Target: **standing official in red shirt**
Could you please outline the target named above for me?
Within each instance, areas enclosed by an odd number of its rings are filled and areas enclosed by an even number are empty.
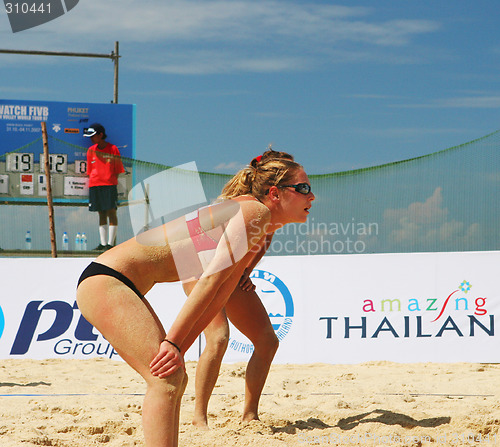
[[[89,211],[97,211],[99,215],[99,227],[100,243],[95,249],[103,251],[115,246],[118,222],[117,213],[118,192],[117,194],[118,175],[125,172],[121,159],[120,152],[116,146],[106,141],[107,136],[104,128],[101,124],[95,123],[84,130],[84,136],[90,138],[93,145],[87,150],[87,173],[89,176]]]

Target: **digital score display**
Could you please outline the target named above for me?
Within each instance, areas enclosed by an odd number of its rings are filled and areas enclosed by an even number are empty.
[[[45,158],[43,153],[38,155],[39,161],[37,161],[34,153],[7,153],[4,163],[0,162],[0,202],[2,193],[20,198],[24,201],[41,201],[45,202],[47,194],[47,182],[45,170]],[[68,154],[49,154],[49,169],[54,197],[61,199],[86,201],[88,194],[88,179],[86,174],[87,160],[78,160],[68,165]]]
[[[47,181],[45,173],[45,165],[43,153],[39,156],[40,162],[36,161],[34,153],[11,153],[6,155],[6,162],[0,162],[0,203],[3,195],[16,196],[17,201],[37,203],[46,203],[47,189]],[[62,203],[87,204],[88,198],[87,160],[77,160],[69,164],[67,154],[49,154],[49,168],[53,195],[55,202]],[[125,200],[132,186],[132,175],[119,175],[118,192],[119,200]],[[4,199],[4,203],[9,202]]]
[[[83,130],[93,123],[100,123],[105,127],[108,141],[118,147],[122,157],[134,159],[135,153],[135,106],[128,104],[105,104],[10,100],[0,100],[0,204],[19,203],[46,204],[47,184],[41,126],[41,122],[45,122],[48,136],[49,156],[49,167],[54,204],[69,204],[82,205],[88,203],[88,185],[86,153],[91,143],[90,139],[83,136]],[[119,201],[124,200],[132,186],[133,175],[120,175],[118,187]]]
[[[66,174],[68,171],[68,154],[49,154],[49,172],[55,174]],[[45,159],[44,154],[40,154],[40,170],[45,172]]]
[[[12,153],[6,155],[6,172],[20,172],[27,173],[34,172],[35,164],[34,153]],[[49,167],[50,173],[59,174],[64,174],[68,172],[68,154],[49,154]],[[39,166],[41,172],[45,172],[45,164],[44,155],[41,153]],[[80,174],[86,174],[86,161],[85,164],[85,170],[80,172]],[[81,169],[80,165],[78,169]]]
[[[34,153],[16,153],[14,154],[7,154],[6,161],[6,172],[23,172],[27,173],[30,172],[34,172]]]

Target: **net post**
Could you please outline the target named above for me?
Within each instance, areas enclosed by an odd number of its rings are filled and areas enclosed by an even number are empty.
[[[51,254],[53,258],[57,258],[57,252],[55,235],[54,218],[54,213],[52,193],[52,188],[50,175],[49,154],[48,139],[47,135],[46,122],[41,122],[42,133],[43,143],[44,163],[44,167],[46,179],[47,191],[47,200],[49,219],[50,236],[51,244]]]
[[[114,92],[113,103],[116,104],[118,103],[118,78],[119,54],[119,42],[115,40],[115,48],[113,53],[114,67]]]

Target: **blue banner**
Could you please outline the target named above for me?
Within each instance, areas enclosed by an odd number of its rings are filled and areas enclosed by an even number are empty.
[[[100,123],[105,127],[108,141],[118,147],[122,157],[135,158],[135,105],[119,104],[106,104],[63,102],[9,100],[0,100],[0,155],[20,149],[41,138],[41,121],[46,122],[48,135],[69,144],[67,148],[68,162],[85,158],[86,150],[91,144],[90,139],[83,136],[84,129],[93,123]],[[66,145],[58,145],[58,152]],[[72,145],[85,148],[84,150],[69,146]],[[37,162],[39,153],[34,155]]]

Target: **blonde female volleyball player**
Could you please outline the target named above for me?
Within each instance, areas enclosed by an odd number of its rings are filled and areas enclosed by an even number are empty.
[[[143,406],[143,427],[147,447],[170,447],[178,445],[180,401],[187,382],[183,355],[202,331],[227,303],[254,255],[261,250],[267,236],[289,222],[305,222],[314,197],[310,189],[308,178],[302,166],[290,160],[271,159],[250,173],[243,169],[232,179],[232,183],[246,185],[246,189],[230,200],[204,208],[191,215],[174,220],[131,239],[103,253],[81,275],[77,291],[77,302],[82,314],[112,345],[121,357],[144,378],[147,388]],[[189,296],[167,333],[144,296],[156,282],[184,281]]]
[[[279,343],[266,310],[258,295],[250,278],[250,274],[265,253],[271,243],[273,233],[268,233],[259,251],[254,254],[240,279],[239,286],[235,288],[224,308],[217,314],[204,331],[206,344],[197,364],[195,383],[195,407],[193,421],[193,425],[204,428],[208,427],[208,404],[218,378],[220,367],[229,342],[229,329],[228,318],[234,326],[252,342],[254,350],[248,363],[245,374],[245,399],[242,418],[245,422],[258,419],[258,409],[260,397]],[[248,175],[252,175],[270,160],[279,159],[294,160],[293,156],[285,152],[268,149],[261,155],[253,159],[246,170]],[[223,190],[220,199],[230,199],[249,193],[247,185],[239,182],[236,177],[233,182],[229,182]],[[309,186],[303,186],[302,193],[309,193]]]

